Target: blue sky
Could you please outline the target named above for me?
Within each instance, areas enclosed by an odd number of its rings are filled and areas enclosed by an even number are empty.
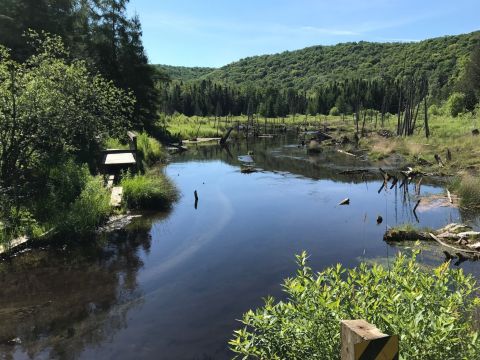
[[[272,0],[131,0],[128,9],[129,14],[138,14],[142,23],[144,44],[151,63],[188,66],[207,66],[218,67],[248,56],[274,53],[316,45],[327,45],[350,41],[415,41],[438,36],[463,33],[480,30],[480,0]]]

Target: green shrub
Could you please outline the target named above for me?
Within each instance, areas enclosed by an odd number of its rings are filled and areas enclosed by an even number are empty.
[[[331,108],[329,112],[329,115],[334,116],[339,116],[340,114],[340,113],[339,109],[335,106]]]
[[[157,174],[149,173],[145,175],[125,176],[121,181],[121,185],[123,188],[123,200],[126,206],[131,209],[160,209],[167,208],[176,198],[176,191],[173,185],[166,176],[160,173]]]
[[[399,254],[389,270],[377,264],[370,266],[364,263],[352,270],[344,270],[340,264],[316,274],[307,266],[307,257],[305,253],[298,257],[299,270],[296,277],[285,280],[284,287],[288,298],[286,302],[275,303],[272,298],[266,299],[264,306],[256,311],[248,311],[243,317],[243,328],[234,332],[234,338],[229,343],[233,351],[237,353],[239,358],[274,359],[340,359],[340,321],[344,319],[365,319],[386,333],[400,335],[400,359],[478,359],[480,355],[480,343],[473,325],[473,314],[478,302],[474,295],[476,289],[473,277],[464,275],[463,270],[452,270],[447,263],[431,271],[424,270],[416,262],[416,252],[411,259]]]
[[[445,104],[446,110],[448,114],[454,117],[458,116],[461,112],[465,111],[465,95],[461,93],[455,93],[452,93]]]
[[[151,166],[157,162],[163,160],[165,156],[160,142],[153,138],[148,136],[146,133],[140,133],[137,137],[137,148],[139,152],[141,159],[145,162],[147,166]]]
[[[55,226],[64,221],[65,215],[71,205],[80,194],[91,176],[87,164],[80,165],[69,158],[68,160],[60,160],[52,167],[47,164],[43,167],[42,172],[43,182],[35,186],[39,190],[32,205],[33,214],[38,221]]]
[[[71,233],[80,236],[84,236],[94,232],[97,227],[108,217],[111,211],[110,202],[110,192],[104,187],[102,178],[90,176],[79,196],[75,200],[71,205],[60,228],[60,232],[65,233]]]
[[[45,230],[34,218],[32,214],[26,208],[22,208],[18,209],[10,209],[9,213],[7,214],[2,213],[0,217],[2,219],[0,222],[0,245],[4,244],[8,244],[13,240],[21,236],[26,236],[31,239],[39,237]]]
[[[435,104],[432,104],[428,109],[428,114],[435,116],[442,115],[442,108]]]

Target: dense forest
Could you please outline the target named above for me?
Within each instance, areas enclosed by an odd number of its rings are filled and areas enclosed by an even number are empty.
[[[188,115],[218,115],[259,113],[270,117],[296,113],[325,114],[334,108],[334,112],[350,113],[361,108],[369,108],[394,113],[398,111],[398,101],[401,93],[409,92],[412,87],[422,86],[431,103],[439,103],[445,100],[454,92],[465,93],[465,108],[472,109],[478,101],[478,96],[475,92],[479,83],[472,74],[465,76],[467,72],[478,73],[478,66],[470,66],[479,46],[480,32],[442,37],[414,43],[376,43],[364,42],[312,47],[301,50],[247,58],[215,70],[207,68],[189,68],[166,66],[158,66],[168,74],[172,81],[161,88],[162,110],[168,113],[178,112]]]
[[[205,67],[186,67],[182,66],[160,65],[154,65],[157,70],[161,73],[165,74],[168,79],[173,79],[177,80],[184,81],[196,80],[216,70],[215,68]]]
[[[134,94],[136,100],[132,121],[137,128],[149,127],[156,117],[157,96],[155,86],[156,71],[148,62],[141,40],[142,31],[138,17],[129,18],[126,13],[127,0],[0,0],[0,44],[11,50],[12,59],[23,62],[35,52],[36,46],[25,33],[32,30],[40,34],[44,33],[60,36],[68,51],[71,59],[84,59],[92,72],[97,72],[106,78],[113,81],[115,85]]]

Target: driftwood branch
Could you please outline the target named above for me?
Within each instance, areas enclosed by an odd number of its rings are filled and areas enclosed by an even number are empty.
[[[480,253],[479,251],[471,250],[464,249],[455,247],[444,242],[439,239],[438,237],[431,233],[428,234],[437,242],[441,245],[448,248],[452,249],[456,251],[466,253],[470,253],[480,255]]]

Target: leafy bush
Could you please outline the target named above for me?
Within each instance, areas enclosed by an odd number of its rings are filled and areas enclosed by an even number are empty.
[[[465,95],[461,93],[453,93],[448,99],[446,103],[445,102],[446,109],[448,114],[454,117],[458,116],[461,112],[465,111]]]
[[[42,40],[40,35],[30,31],[27,38],[37,44],[37,52],[22,63],[16,62],[8,49],[0,44],[0,117],[3,129],[10,129],[9,136],[2,136],[0,151],[0,180],[10,185],[14,178],[16,185],[23,185],[30,176],[24,176],[38,169],[39,161],[46,160],[52,161],[66,153],[78,156],[96,145],[99,134],[107,136],[122,133],[129,127],[129,118],[133,111],[134,99],[130,94],[114,86],[112,82],[105,79],[98,75],[91,74],[85,61],[69,61],[69,56],[59,36],[47,36]]]
[[[56,202],[49,207],[61,208],[62,209],[70,204],[81,192],[91,177],[87,164],[80,165],[71,160],[65,161],[67,162],[57,164],[56,166],[48,170],[46,187],[48,190],[48,194],[51,202]]]
[[[153,138],[148,136],[145,132],[138,134],[137,139],[137,148],[142,159],[148,166],[150,166],[159,161],[164,159],[164,154],[161,143]]]
[[[121,185],[123,188],[123,199],[126,206],[132,209],[160,209],[167,208],[176,198],[176,191],[173,185],[166,176],[160,173],[157,174],[149,173],[145,175],[125,176],[121,181]]]
[[[0,245],[4,244],[8,244],[13,240],[21,236],[26,236],[29,238],[35,238],[40,236],[44,232],[44,228],[40,226],[31,213],[23,207],[19,209],[10,209],[9,214],[2,213],[0,217],[3,221],[0,221]]]
[[[110,202],[110,193],[103,185],[103,179],[100,177],[89,176],[84,188],[79,195],[71,205],[60,228],[60,232],[65,233],[72,233],[79,236],[84,236],[93,232],[109,215],[111,211]]]
[[[72,160],[60,161],[53,167],[49,167],[47,163],[41,173],[45,180],[37,185],[40,190],[35,196],[35,200],[26,207],[18,208],[14,206],[4,207],[0,213],[0,242],[6,242],[19,236],[25,235],[30,238],[35,239],[46,233],[76,236],[84,236],[94,231],[110,213],[110,193],[103,185],[103,178],[91,176],[87,165],[79,165]]]
[[[331,108],[329,114],[329,115],[334,116],[339,116],[340,114],[340,113],[339,109],[335,106]]]
[[[473,312],[478,302],[474,296],[476,289],[473,277],[464,275],[463,270],[451,270],[447,262],[431,272],[424,270],[416,262],[416,252],[410,259],[400,253],[389,270],[379,265],[368,266],[365,262],[353,270],[344,270],[340,264],[315,274],[307,265],[307,257],[304,252],[298,259],[299,269],[296,277],[285,280],[284,287],[289,301],[275,303],[273,298],[267,298],[264,306],[256,311],[248,311],[243,317],[244,328],[234,332],[234,339],[230,341],[231,349],[243,358],[274,359],[340,359],[340,320],[345,319],[365,319],[386,333],[400,335],[400,359],[478,359],[480,355],[480,343],[473,325]]]
[[[428,114],[435,116],[442,115],[442,108],[435,104],[432,104],[428,109]]]

